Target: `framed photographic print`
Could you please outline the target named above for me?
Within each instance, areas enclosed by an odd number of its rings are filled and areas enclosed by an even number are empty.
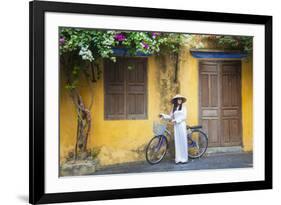
[[[30,204],[131,198],[266,189],[272,189],[272,17],[268,16],[146,8],[38,1],[31,1],[30,6]]]

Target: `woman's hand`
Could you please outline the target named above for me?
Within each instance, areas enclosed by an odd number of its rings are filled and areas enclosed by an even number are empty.
[[[170,121],[174,124],[176,124],[176,121],[177,120],[173,119]]]

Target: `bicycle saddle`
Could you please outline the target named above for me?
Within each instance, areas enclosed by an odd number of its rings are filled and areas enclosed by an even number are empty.
[[[202,127],[202,125],[190,126],[187,125],[187,128],[192,129],[201,129]]]

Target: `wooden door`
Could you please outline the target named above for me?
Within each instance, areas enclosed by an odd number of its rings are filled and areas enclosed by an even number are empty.
[[[199,75],[199,79],[200,83],[199,87],[200,109],[200,120],[203,127],[207,132],[209,137],[209,146],[220,146],[220,132],[219,134],[220,126],[220,106],[219,95],[220,97],[219,90],[219,70],[218,66],[216,62],[200,62]]]
[[[241,145],[241,79],[241,65],[240,61],[235,62],[231,61],[200,61],[199,66],[199,112],[200,122],[205,130],[207,131],[209,138],[209,146],[230,146]]]
[[[241,61],[237,62],[224,62],[220,64],[221,74],[221,124],[222,122],[221,132],[222,136],[221,143],[222,146],[230,146],[241,145],[241,104]]]

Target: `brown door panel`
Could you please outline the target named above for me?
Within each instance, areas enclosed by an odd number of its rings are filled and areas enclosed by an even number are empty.
[[[209,138],[209,146],[232,146],[241,145],[242,140],[241,139],[242,128],[241,123],[241,62],[239,61],[232,62],[228,61],[200,61],[199,66],[199,107],[200,122],[207,133]]]
[[[222,75],[221,96],[222,102],[221,109],[222,131],[222,136],[221,140],[222,146],[232,146],[241,145],[241,126],[242,128],[241,121],[241,63],[239,62],[230,63],[222,62],[221,65],[221,77]]]
[[[220,146],[220,139],[218,131],[220,130],[219,117],[220,115],[218,95],[219,97],[219,82],[218,67],[216,63],[210,62],[200,62],[200,71],[199,75],[200,81],[199,85],[200,99],[200,114],[201,118],[200,120],[202,125],[204,129],[207,133],[209,138],[209,146]]]
[[[201,123],[203,127],[204,131],[206,131],[208,135],[209,140],[208,142],[210,147],[214,146],[218,146],[220,145],[219,132],[218,134],[219,128],[219,120],[217,119],[202,119]]]

